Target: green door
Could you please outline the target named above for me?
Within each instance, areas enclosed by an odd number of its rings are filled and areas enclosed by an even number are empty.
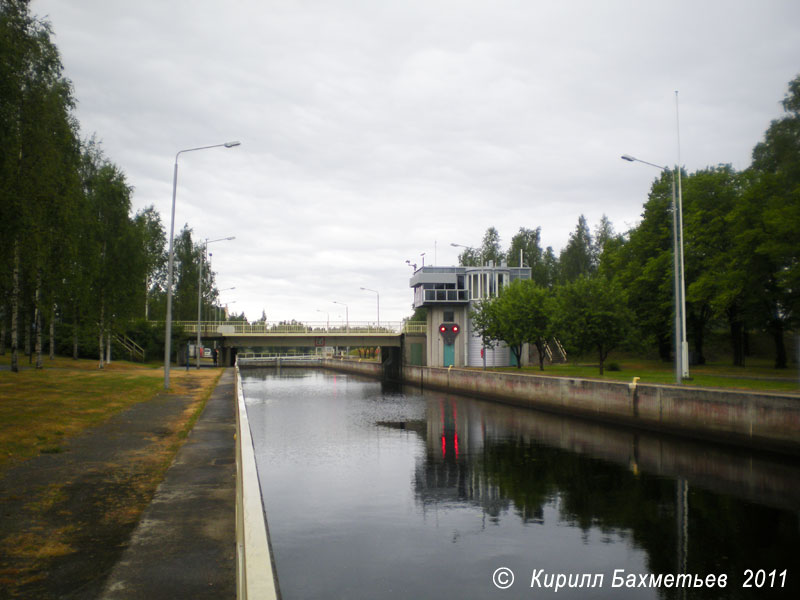
[[[423,347],[421,343],[411,343],[410,348],[410,364],[414,366],[423,366]]]
[[[455,360],[454,361],[455,353],[455,344],[444,344],[443,366],[445,367],[454,366]]]

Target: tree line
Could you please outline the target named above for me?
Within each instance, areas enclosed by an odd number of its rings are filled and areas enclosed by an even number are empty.
[[[64,75],[60,55],[51,38],[50,24],[30,14],[28,0],[2,0],[0,7],[0,355],[10,341],[12,371],[17,371],[21,349],[41,367],[45,335],[49,334],[49,354],[72,352],[73,357],[98,355],[101,368],[108,357],[115,334],[134,328],[151,357],[163,353],[164,333],[156,326],[132,321],[164,319],[166,288],[166,237],[159,213],[151,206],[132,214],[131,200],[133,192],[122,169],[105,156],[96,138],[81,139],[79,125],[73,113],[75,102],[72,84]],[[174,319],[181,320],[197,319],[198,286],[202,285],[204,305],[212,306],[217,294],[212,270],[205,268],[201,283],[198,270],[205,249],[192,240],[192,230],[186,225],[175,241]]]
[[[706,340],[710,331],[726,329],[734,365],[744,366],[749,332],[766,332],[772,340],[776,368],[787,368],[786,333],[797,330],[800,292],[800,75],[790,82],[783,102],[784,116],[771,122],[762,140],[753,149],[751,167],[741,172],[724,163],[689,173],[682,171],[683,223],[687,334],[694,364],[706,362]],[[551,247],[541,249],[541,229],[520,228],[504,252],[496,228],[488,228],[479,247],[464,250],[458,258],[461,265],[477,265],[491,261],[532,267],[531,281],[517,281],[497,297],[480,303],[472,315],[487,345],[505,341],[518,358],[523,342],[541,347],[545,339],[555,335],[574,353],[596,352],[601,371],[609,351],[616,347],[656,350],[662,359],[669,362],[674,331],[672,175],[666,172],[653,182],[639,225],[618,235],[605,215],[592,233],[583,214],[558,257]]]

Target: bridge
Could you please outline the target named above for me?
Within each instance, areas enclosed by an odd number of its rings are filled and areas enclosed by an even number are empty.
[[[201,340],[218,340],[223,347],[284,347],[377,346],[400,347],[402,334],[407,333],[425,333],[425,322],[397,322],[383,323],[379,326],[374,323],[362,322],[353,322],[346,325],[332,327],[325,323],[272,323],[218,322],[199,322]],[[180,329],[185,336],[195,339],[198,331],[198,321],[178,321],[173,324],[174,329]]]
[[[236,352],[241,348],[292,347],[318,348],[331,347],[376,347],[401,349],[403,336],[409,333],[424,334],[426,330],[426,322],[388,322],[384,323],[356,322],[334,326],[324,322],[288,323],[258,322],[258,323],[210,321],[206,322],[188,321],[177,321],[173,323],[174,330],[182,332],[182,336],[188,341],[195,340],[199,329],[202,341],[217,341],[223,350],[222,364],[232,364]],[[383,350],[384,359],[392,353]]]

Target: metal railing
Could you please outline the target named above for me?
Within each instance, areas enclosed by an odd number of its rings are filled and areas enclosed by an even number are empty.
[[[408,321],[404,323],[403,329],[403,333],[410,334],[427,334],[427,321]]]
[[[246,361],[275,361],[279,360],[296,361],[309,361],[320,360],[324,358],[331,358],[332,352],[327,353],[309,354],[268,353],[237,353],[237,361],[245,360]]]
[[[119,344],[129,353],[131,360],[137,359],[144,362],[145,358],[145,350],[133,340],[124,333],[113,333],[115,341]]]
[[[332,325],[325,322],[281,323],[267,322],[251,323],[232,321],[204,321],[199,324],[201,334],[233,335],[237,334],[290,335],[294,334],[301,335],[326,335],[331,334],[344,335],[348,334],[395,335],[402,333],[425,333],[425,322],[402,321],[388,322],[378,325],[373,322],[351,322],[347,324]],[[181,329],[185,334],[196,334],[198,330],[198,321],[174,321],[172,327]]]

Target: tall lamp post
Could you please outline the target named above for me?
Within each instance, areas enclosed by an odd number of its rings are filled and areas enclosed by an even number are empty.
[[[199,369],[201,356],[200,352],[201,344],[201,323],[202,301],[202,286],[203,266],[208,244],[221,241],[227,241],[234,240],[235,236],[224,237],[213,240],[209,240],[206,237],[205,241],[200,259],[198,286],[198,308],[197,331],[196,354],[196,368]]]
[[[180,154],[195,151],[219,147],[231,148],[240,145],[240,141],[233,141],[224,143],[181,150],[176,154],[174,168],[170,231],[169,242],[168,276],[167,285],[167,298],[165,334],[164,386],[165,390],[169,389],[170,359],[171,347],[172,303],[172,295],[174,252],[173,244],[177,182],[178,166],[178,159]]]
[[[218,303],[215,309],[215,317],[216,321],[220,321],[220,309],[221,305],[219,304]],[[217,300],[219,303],[219,294],[226,291],[234,290],[237,288],[234,286],[235,287],[225,288],[221,290],[217,290]]]
[[[327,319],[326,322],[326,332],[329,332],[330,317],[330,313],[328,311],[324,311],[319,309],[316,309],[316,311],[321,313],[326,314]]]
[[[332,303],[333,303],[345,306],[346,312],[346,332],[349,333],[349,306],[344,303],[337,301],[332,301]]]
[[[375,293],[376,293],[377,301],[377,327],[380,328],[380,306],[379,295],[378,291],[369,288],[363,287],[359,288],[363,291],[369,291]]]
[[[678,234],[680,215],[680,198],[676,203],[676,175],[670,168],[639,159],[629,155],[624,155],[620,158],[629,162],[639,162],[656,168],[671,175],[672,185],[673,240],[675,313],[675,344],[676,348],[675,365],[675,373],[676,383],[681,383],[683,378],[689,376],[688,367],[688,344],[686,339],[685,320],[685,304],[683,271],[682,267],[683,261],[683,240]]]

